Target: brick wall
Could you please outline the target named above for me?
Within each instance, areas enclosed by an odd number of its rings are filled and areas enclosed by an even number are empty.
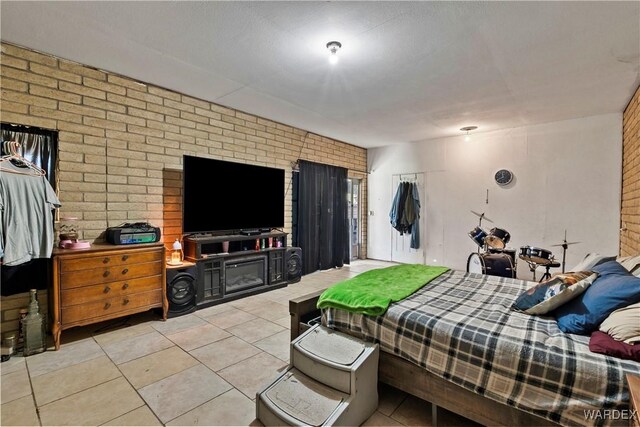
[[[621,222],[620,255],[635,255],[640,254],[640,86],[626,108],[623,115],[623,155],[622,188]]]
[[[181,203],[182,155],[186,154],[285,169],[285,189],[291,178],[291,165],[297,158],[349,168],[349,177],[361,178],[362,258],[366,257],[367,174],[367,157],[365,149],[256,116],[104,71],[6,43],[0,43],[0,87],[2,94],[0,105],[0,121],[59,130],[59,197],[63,205],[59,212],[64,216],[77,216],[82,239],[99,239],[106,228],[125,222],[148,221],[163,228],[163,240],[168,246],[181,234]],[[2,298],[2,334],[12,330],[17,324],[12,312],[4,314],[5,305],[28,303],[28,293],[9,300]],[[285,231],[291,231],[291,194],[289,190],[285,204]]]
[[[350,176],[362,179],[362,218],[366,218],[366,181],[367,157],[364,149],[263,118],[107,72],[2,42],[0,56],[2,100],[0,108],[2,122],[36,126],[59,131],[59,196],[63,206],[60,211],[63,216],[78,216],[82,239],[97,239],[107,227],[133,221],[148,221],[162,227],[165,243],[170,243],[181,235],[181,185],[182,155],[186,154],[285,169],[285,189],[291,178],[291,164],[298,158],[348,168]],[[291,231],[291,195],[289,190],[285,208],[285,230]],[[362,247],[366,251],[366,221],[363,221]]]

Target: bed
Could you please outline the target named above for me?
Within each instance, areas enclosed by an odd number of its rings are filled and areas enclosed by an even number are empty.
[[[322,311],[322,320],[325,325],[364,339],[379,342],[382,352],[379,370],[380,380],[480,423],[510,425],[598,425],[618,422],[628,425],[628,419],[603,419],[602,409],[627,410],[629,398],[625,378],[626,373],[640,374],[640,364],[591,353],[588,348],[588,337],[560,332],[553,318],[532,316],[510,310],[511,305],[517,296],[534,284],[526,281],[450,270],[407,298],[391,305],[383,316],[372,317],[331,308]],[[304,314],[311,313],[318,294],[291,300],[292,335],[297,334]]]

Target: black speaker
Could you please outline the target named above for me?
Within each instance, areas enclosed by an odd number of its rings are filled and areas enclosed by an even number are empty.
[[[168,313],[168,317],[176,317],[196,311],[197,282],[196,281],[196,265],[182,268],[168,268],[166,272],[167,289],[166,290],[169,306]]]
[[[295,283],[301,281],[302,271],[302,252],[301,248],[297,247],[288,247],[286,253],[285,261],[286,265],[286,276],[288,283]]]

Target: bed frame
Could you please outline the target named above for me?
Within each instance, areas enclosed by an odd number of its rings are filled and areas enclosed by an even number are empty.
[[[381,350],[378,376],[380,381],[415,396],[432,404],[432,426],[437,426],[437,407],[441,407],[484,425],[523,426],[557,426],[558,424],[543,418],[495,401],[470,391],[437,376],[406,360]],[[292,340],[310,327],[306,322],[321,315],[316,306],[319,296],[324,291],[317,291],[288,301],[291,318],[291,336]]]

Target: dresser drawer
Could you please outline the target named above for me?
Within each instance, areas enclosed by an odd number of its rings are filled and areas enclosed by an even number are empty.
[[[97,318],[115,315],[119,312],[126,311],[139,307],[144,307],[152,305],[162,306],[162,288],[148,292],[138,293],[117,297],[104,299],[104,300],[61,308],[61,321],[66,324]]]
[[[105,267],[88,270],[83,270],[60,274],[60,285],[61,289],[68,289],[92,285],[112,282],[126,280],[133,278],[158,275],[162,274],[163,261],[131,265],[124,265],[109,267]]]
[[[73,271],[83,270],[121,265],[126,265],[151,262],[156,261],[162,261],[163,253],[162,249],[153,251],[135,252],[129,252],[98,256],[72,259],[65,259],[61,261],[60,272],[65,273]]]
[[[151,276],[123,281],[111,282],[103,284],[82,287],[62,290],[60,295],[60,303],[63,308],[74,305],[97,301],[104,301],[105,299],[159,289],[162,289],[163,283],[161,274],[155,276]]]

